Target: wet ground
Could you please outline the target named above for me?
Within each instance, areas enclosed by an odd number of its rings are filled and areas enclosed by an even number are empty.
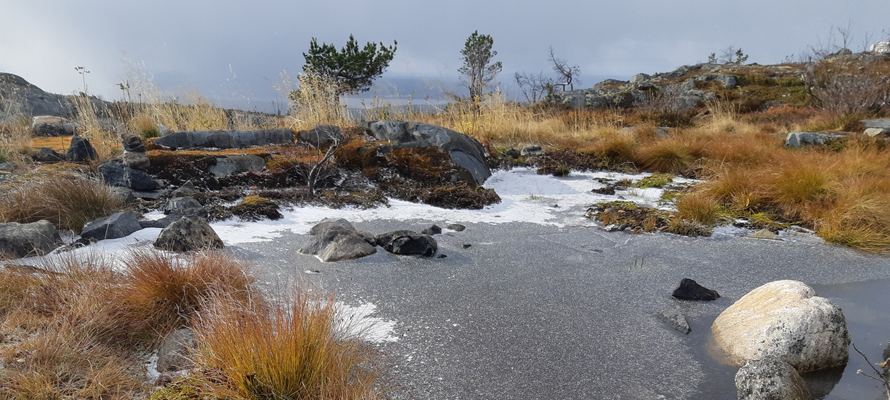
[[[885,295],[890,276],[890,259],[825,244],[808,234],[787,234],[784,241],[759,240],[719,234],[712,238],[692,238],[660,233],[635,235],[622,232],[609,232],[587,225],[550,226],[526,223],[476,223],[461,232],[448,231],[436,237],[444,258],[421,259],[381,253],[355,261],[324,263],[296,252],[308,237],[288,232],[270,242],[238,244],[234,249],[258,265],[266,282],[311,281],[337,293],[338,299],[352,305],[371,303],[377,306],[376,316],[395,323],[395,341],[375,345],[393,358],[392,375],[400,388],[395,398],[428,399],[521,399],[567,398],[640,399],[735,399],[734,368],[721,365],[708,355],[709,326],[718,314],[747,292],[767,282],[783,279],[797,279],[814,287],[818,294],[833,299],[844,309],[854,342],[877,362],[890,337],[890,297]],[[851,361],[846,370],[810,379],[811,388],[830,399],[879,398],[880,390],[867,378],[855,375],[855,369],[866,369],[863,359],[851,351]],[[692,278],[724,296],[714,302],[685,302],[669,296],[682,278]],[[377,233],[402,228],[420,230],[439,220],[380,220],[356,223],[357,228]],[[689,335],[674,331],[652,314],[668,308],[682,309],[693,329]]]

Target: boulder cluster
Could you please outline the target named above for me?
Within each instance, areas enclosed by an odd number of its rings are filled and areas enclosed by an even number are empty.
[[[313,255],[326,262],[355,259],[375,254],[378,246],[391,253],[401,255],[417,255],[427,257],[433,257],[437,252],[437,243],[432,236],[441,232],[441,228],[434,225],[420,233],[408,230],[400,230],[383,233],[376,236],[368,232],[357,230],[349,221],[342,219],[326,219],[312,227],[309,233],[311,237],[308,242],[299,249],[299,253]]]

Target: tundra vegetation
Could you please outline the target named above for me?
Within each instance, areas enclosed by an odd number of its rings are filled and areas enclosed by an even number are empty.
[[[887,137],[863,135],[862,119],[887,116],[890,58],[865,56],[776,65],[743,65],[748,57],[741,50],[724,52],[721,73],[737,77],[734,88],[696,77],[705,72],[695,70],[665,80],[677,86],[693,78],[695,89],[714,93],[714,100],[682,108],[678,91],[656,88],[632,107],[572,108],[550,102],[545,92],[528,94],[533,104],[519,104],[484,88],[502,68],[490,36],[473,33],[462,52],[470,99],[459,99],[430,112],[378,103],[364,115],[437,124],[481,140],[499,166],[529,165],[560,176],[575,170],[604,169],[656,173],[636,187],[667,187],[675,175],[700,179],[700,185],[668,191],[676,212],[650,210],[620,201],[592,206],[592,214],[604,224],[626,224],[641,232],[664,231],[693,235],[707,234],[715,225],[742,218],[758,229],[778,230],[793,224],[808,228],[827,241],[881,254],[890,251],[890,150]],[[99,257],[67,260],[38,269],[0,268],[0,398],[378,398],[386,395],[378,360],[356,338],[344,337],[331,327],[336,311],[331,298],[308,298],[305,291],[296,290],[283,302],[271,302],[255,285],[248,267],[224,253],[203,253],[181,259],[158,253],[134,253],[121,267]],[[397,149],[384,160],[371,160],[359,122],[336,101],[341,94],[365,90],[390,62],[396,47],[369,44],[361,51],[352,37],[344,50],[313,42],[304,72],[293,81],[284,76],[279,89],[292,102],[286,115],[257,115],[219,108],[198,95],[174,98],[164,95],[138,67],[122,87],[125,100],[107,103],[89,96],[84,75],[84,93],[71,97],[81,133],[97,147],[99,160],[89,164],[60,163],[36,165],[29,158],[38,146],[64,150],[70,139],[32,137],[29,117],[14,94],[1,97],[0,162],[18,166],[14,180],[0,180],[0,222],[29,222],[47,218],[58,227],[77,230],[87,221],[127,207],[94,177],[97,163],[121,154],[120,133],[152,138],[167,130],[282,128],[305,131],[322,124],[341,126],[345,132],[333,147],[294,145],[232,151],[168,151],[148,146],[148,156],[164,179],[182,185],[189,170],[219,154],[263,155],[269,172],[257,176],[243,207],[261,207],[265,216],[278,213],[270,202],[336,199],[337,204],[379,204],[387,200],[376,187],[346,192],[321,179],[300,180],[299,176],[327,176],[326,168],[352,169],[369,179],[386,175],[383,166],[424,184],[430,170],[447,170],[436,151]],[[182,326],[193,327],[198,338],[191,355],[200,371],[159,391],[145,380],[144,359],[165,335]],[[432,202],[443,199],[471,208],[492,201],[484,191],[466,187],[419,186],[402,190],[407,198]],[[797,130],[842,133],[825,145],[790,148],[783,145],[786,135]],[[365,52],[378,68],[363,76],[344,77],[347,69],[322,60],[352,59]],[[577,82],[577,68],[550,51],[551,63],[569,87]],[[529,145],[542,145],[545,155],[510,157],[508,150]],[[224,180],[215,180],[217,198],[231,202],[249,193],[227,191]],[[263,191],[273,185],[293,188],[289,191]],[[530,83],[552,82],[539,73]]]

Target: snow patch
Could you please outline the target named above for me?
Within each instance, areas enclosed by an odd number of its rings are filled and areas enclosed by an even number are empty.
[[[357,337],[363,340],[374,343],[394,342],[399,339],[393,334],[396,323],[395,321],[389,321],[378,317],[372,316],[376,310],[376,306],[371,303],[365,303],[358,306],[350,306],[342,302],[337,302],[335,305],[338,317],[336,323],[338,331],[348,337]]]

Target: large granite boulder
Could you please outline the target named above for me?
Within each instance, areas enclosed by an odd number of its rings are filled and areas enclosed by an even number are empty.
[[[315,255],[324,262],[356,259],[376,253],[375,238],[371,234],[356,230],[351,223],[343,219],[331,219],[327,218],[315,225],[310,231],[310,240],[299,249],[299,253]]]
[[[174,132],[159,138],[151,139],[155,144],[168,148],[214,148],[225,149],[293,143],[293,131],[286,129],[263,129],[259,130],[222,130],[200,131],[184,131]]]
[[[445,151],[450,155],[452,163],[466,171],[469,175],[458,178],[474,186],[482,185],[487,178],[491,176],[491,172],[486,163],[485,149],[480,142],[464,134],[435,125],[407,121],[387,120],[367,122],[364,126],[367,132],[378,140],[392,142],[395,147],[424,147],[435,146]]]
[[[770,357],[785,361],[802,373],[843,365],[847,363],[850,338],[844,316],[840,308],[828,299],[816,296],[813,289],[799,281],[783,280],[768,283],[753,290],[744,296],[718,316],[711,328],[715,342],[727,355],[730,361],[740,366],[748,360],[764,359]]]
[[[742,400],[808,400],[812,398],[806,384],[796,369],[782,360],[771,358],[763,360],[750,360],[741,367],[735,376],[735,383],[737,390],[737,399]]]
[[[394,254],[405,255],[421,255],[427,257],[435,255],[437,248],[437,243],[432,236],[423,234],[408,230],[398,230],[377,235],[376,240],[377,245],[382,247],[387,251]]]
[[[85,239],[96,240],[113,239],[125,237],[141,229],[138,216],[134,211],[123,211],[89,222],[84,226],[81,233],[81,237]]]
[[[53,224],[45,220],[41,220],[36,222],[23,224],[14,222],[10,223],[0,223],[0,257],[7,256],[12,256],[18,258],[36,255],[42,255],[48,253],[63,244],[62,243],[60,236]]]
[[[208,249],[221,249],[225,246],[222,241],[206,220],[200,217],[192,216],[185,216],[172,223],[161,231],[157,239],[154,243],[155,247],[165,250],[180,252],[196,251]]]
[[[74,136],[77,132],[77,124],[63,117],[47,115],[32,116],[31,128],[34,135],[47,137],[56,136]]]

